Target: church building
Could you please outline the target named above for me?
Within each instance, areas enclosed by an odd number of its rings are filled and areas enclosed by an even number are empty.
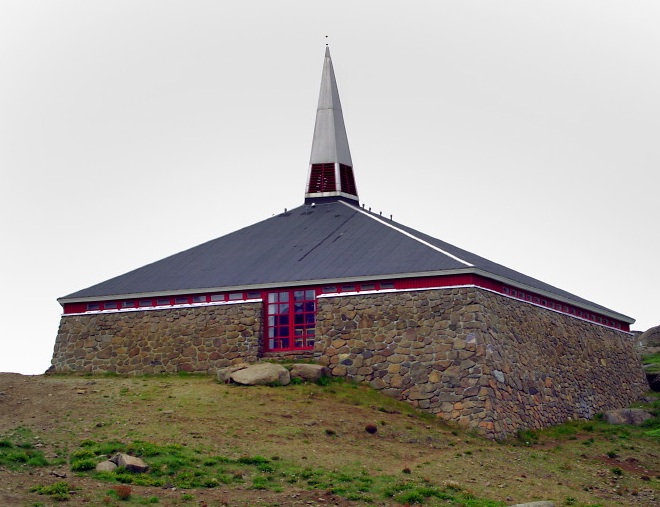
[[[307,358],[327,366],[331,374],[362,381],[454,423],[498,439],[523,428],[537,428],[575,418],[588,418],[606,409],[622,407],[635,400],[648,389],[629,331],[634,319],[469,252],[365,209],[360,201],[330,53],[326,48],[309,168],[302,205],[232,233],[60,298],[63,311],[50,371],[135,374],[184,371],[214,374],[218,368],[268,358]]]

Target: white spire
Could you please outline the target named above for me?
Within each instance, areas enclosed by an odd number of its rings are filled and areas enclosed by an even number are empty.
[[[339,163],[352,166],[352,162],[343,117],[333,66],[328,46],[326,47],[314,134],[310,160],[310,164],[321,163]]]
[[[352,169],[352,161],[340,101],[329,48],[326,47],[316,119],[310,159],[310,170],[307,185],[306,199],[341,196],[354,200],[358,200]]]

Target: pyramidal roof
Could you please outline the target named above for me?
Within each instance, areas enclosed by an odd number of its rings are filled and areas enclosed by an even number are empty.
[[[474,274],[565,302],[630,323],[635,320],[592,302],[366,210],[357,203],[357,192],[341,185],[342,169],[345,183],[348,168],[353,171],[330,54],[326,51],[305,203],[298,207],[221,237],[58,299],[61,304],[100,300],[239,290],[249,290],[321,284],[336,284],[364,281],[467,274]],[[331,180],[330,169],[337,170],[334,189],[309,186],[319,165],[328,170],[325,176]]]

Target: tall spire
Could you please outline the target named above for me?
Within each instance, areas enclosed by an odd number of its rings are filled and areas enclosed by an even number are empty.
[[[310,166],[305,197],[305,202],[311,202],[331,198],[342,198],[358,202],[358,197],[353,174],[353,166],[333,67],[328,46],[326,47],[316,119],[310,161]]]

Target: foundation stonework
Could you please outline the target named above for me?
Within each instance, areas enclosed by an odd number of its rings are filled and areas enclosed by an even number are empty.
[[[93,373],[110,372],[135,375],[155,373],[170,373],[179,371],[208,373],[215,375],[216,369],[242,362],[254,362],[259,358],[261,351],[261,340],[262,319],[261,303],[237,304],[161,310],[139,311],[63,316],[61,320],[52,361],[52,371]]]
[[[476,288],[460,288],[320,298],[318,304],[316,358],[319,363],[328,367],[332,374],[370,383],[373,387],[465,428],[473,429],[491,438],[504,438],[523,428],[539,428],[577,418],[589,418],[607,409],[621,408],[640,398],[648,387],[631,335]]]
[[[578,418],[590,418],[604,410],[621,408],[640,398],[649,388],[631,335],[481,289],[469,287],[320,297],[317,301],[316,344],[313,353],[294,353],[284,358],[313,358],[335,375],[369,383],[375,388],[430,412],[447,421],[494,438],[504,438],[526,428],[539,428]],[[217,369],[239,363],[279,357],[263,350],[262,302],[226,305],[63,316],[55,345],[51,372],[142,374],[184,371],[215,374]]]

